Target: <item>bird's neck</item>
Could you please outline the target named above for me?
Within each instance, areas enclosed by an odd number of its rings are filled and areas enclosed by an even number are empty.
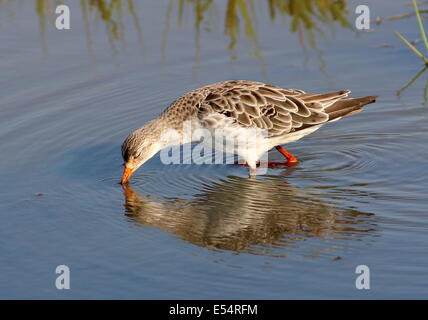
[[[192,142],[192,133],[195,128],[199,127],[199,123],[195,123],[194,121],[165,121],[164,117],[160,117],[153,120],[145,126],[145,130],[147,130],[152,133],[152,137],[160,142],[159,146],[161,149],[166,147],[179,145],[187,143]]]

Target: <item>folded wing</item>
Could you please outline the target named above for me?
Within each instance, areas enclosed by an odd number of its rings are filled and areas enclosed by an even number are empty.
[[[351,91],[347,90],[323,94],[313,94],[295,89],[287,89],[252,81],[227,81],[205,87],[208,93],[200,105],[198,111],[198,117],[203,121],[208,121],[207,125],[215,126],[216,117],[212,117],[213,114],[223,115],[243,127],[254,127],[267,130],[269,137],[283,135],[340,118],[361,111],[362,106],[375,101],[376,97],[372,96],[360,98],[346,98]]]

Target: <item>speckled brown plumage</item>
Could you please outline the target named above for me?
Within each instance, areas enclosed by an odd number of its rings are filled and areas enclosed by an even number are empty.
[[[170,107],[165,110],[161,117],[167,118],[173,126],[179,128],[184,121],[192,119],[196,116],[208,127],[214,127],[225,116],[232,119],[242,127],[252,127],[267,130],[269,137],[282,135],[304,129],[314,125],[321,124],[360,111],[364,105],[376,101],[374,96],[346,99],[350,91],[346,90],[324,94],[314,94],[295,89],[288,89],[253,81],[238,80],[220,82],[197,89],[184,95],[172,103]]]

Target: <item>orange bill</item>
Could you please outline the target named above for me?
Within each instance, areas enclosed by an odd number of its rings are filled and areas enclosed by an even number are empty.
[[[121,181],[121,184],[124,184],[128,182],[131,177],[133,173],[133,170],[129,168],[125,167],[123,173]]]

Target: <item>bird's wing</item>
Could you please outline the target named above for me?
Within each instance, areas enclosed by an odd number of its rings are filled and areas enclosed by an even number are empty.
[[[208,93],[199,106],[198,117],[210,127],[216,127],[216,121],[220,121],[225,117],[230,118],[242,127],[266,129],[269,137],[285,134],[323,123],[333,119],[329,114],[329,107],[335,106],[335,103],[342,99],[349,100],[354,99],[344,99],[351,92],[347,90],[324,94],[311,94],[295,89],[287,89],[252,81],[228,81],[208,86],[204,88]],[[215,117],[216,114],[223,117]],[[340,111],[341,109],[331,111]]]

